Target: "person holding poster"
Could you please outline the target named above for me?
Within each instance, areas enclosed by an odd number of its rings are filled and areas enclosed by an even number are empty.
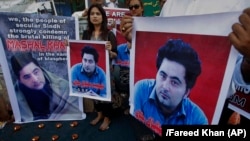
[[[114,71],[116,72],[115,75],[115,81],[116,91],[118,92],[122,99],[121,109],[124,110],[124,114],[129,114],[129,95],[130,97],[129,90],[129,77],[130,59],[130,54],[131,44],[132,43],[129,42],[125,43],[118,45],[117,50],[118,52],[117,57],[115,60]]]
[[[160,124],[161,125],[204,125],[208,124],[208,120],[206,116],[200,107],[192,101],[189,97],[191,89],[193,88],[198,77],[201,73],[201,63],[197,53],[189,44],[185,42],[180,39],[169,39],[166,44],[159,48],[156,61],[157,70],[156,79],[145,79],[137,81],[135,85],[134,96],[134,109],[133,114],[136,118],[144,123],[150,121],[151,123],[145,125],[150,125],[149,129],[150,128],[155,127],[159,124],[159,128],[161,128]],[[161,134],[159,129],[153,128],[157,134]]]
[[[129,93],[130,86],[129,88],[130,66],[130,51],[132,46],[130,41],[126,41],[126,43],[121,43],[123,44],[118,45],[117,50],[118,54],[117,55],[116,61],[114,69],[116,75],[115,80],[116,90],[122,98],[121,98],[122,103],[121,108],[124,112],[122,113],[127,114],[129,114],[130,104],[129,106],[130,91]],[[134,129],[137,133],[138,139],[142,141],[147,141],[152,140],[156,137],[154,133],[142,123],[136,120],[133,120],[136,118],[132,117],[130,122]],[[142,0],[127,0],[127,5],[129,9],[129,15],[138,17],[142,17],[144,12],[144,8]]]
[[[117,46],[117,57],[115,60],[115,64],[114,68],[115,74],[115,80],[116,90],[122,97],[124,103],[123,104],[122,109],[126,111],[123,112],[126,114],[128,114],[129,110],[129,103],[128,99],[130,94],[129,93],[129,80],[130,56],[131,42],[127,41],[125,42],[127,43],[123,43]],[[133,16],[143,16],[143,4],[141,0],[129,0],[128,2],[127,0],[129,7],[130,5],[129,13]]]
[[[30,121],[47,119],[56,120],[71,119],[75,118],[82,119],[82,113],[79,109],[78,102],[78,97],[69,97],[69,83],[64,79],[58,77],[54,74],[46,70],[39,65],[36,59],[35,60],[30,52],[16,52],[11,58],[11,63],[12,69],[17,79],[17,82],[15,86],[16,96],[21,116],[21,120],[24,122],[30,122]]]
[[[84,93],[85,94],[93,95],[97,96],[106,97],[107,93],[106,88],[106,78],[104,70],[97,65],[99,57],[99,55],[97,51],[94,47],[90,46],[86,46],[82,48],[81,52],[82,62],[74,65],[71,70],[71,76],[73,84],[73,87],[74,91],[79,91]]]
[[[112,60],[117,56],[117,41],[115,36],[113,32],[108,29],[106,12],[105,11],[103,7],[99,4],[92,4],[89,9],[87,15],[87,30],[84,30],[83,33],[82,39],[85,40],[103,41],[107,41],[106,44],[106,49],[108,50],[109,54],[109,62],[111,65]],[[103,122],[100,127],[99,130],[104,131],[108,129],[111,122],[111,118],[113,118],[115,113],[112,102],[96,101],[95,102],[94,106],[97,112],[97,117],[89,123],[92,125],[96,125],[99,121],[103,120]],[[113,67],[114,66],[110,65],[111,66],[111,94],[111,96],[115,88],[112,84],[113,81],[113,75],[112,71]]]

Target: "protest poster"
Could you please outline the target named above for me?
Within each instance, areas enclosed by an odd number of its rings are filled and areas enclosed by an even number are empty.
[[[1,63],[5,80],[7,85],[8,92],[14,116],[17,123],[24,122],[30,122],[44,120],[72,120],[83,119],[87,116],[83,112],[82,100],[81,98],[69,96],[69,90],[67,64],[67,57],[66,40],[76,38],[78,34],[75,29],[76,25],[75,19],[71,17],[54,16],[50,14],[39,14],[13,13],[4,12],[0,14],[0,24],[1,28],[0,32],[1,38],[0,47]]]
[[[126,39],[123,36],[120,31],[120,22],[122,21],[120,21],[123,16],[129,13],[129,9],[121,8],[107,8],[105,7],[106,14],[108,21],[108,28],[113,31],[113,33],[116,35],[117,41],[118,46],[119,44],[126,43]]]
[[[0,1],[0,6],[1,4],[0,11],[1,12],[10,12],[23,13],[27,13],[48,14],[57,15],[57,12],[55,7],[54,0],[8,0],[10,1],[5,0],[4,1]]]
[[[156,61],[158,49],[164,45],[169,40],[176,39],[180,39],[186,42],[197,52],[201,62],[201,74],[198,78],[194,86],[190,91],[189,98],[200,107],[205,114],[208,120],[208,124],[218,124],[223,106],[227,97],[231,81],[233,71],[238,53],[231,45],[227,37],[231,29],[231,25],[237,20],[239,13],[223,13],[219,14],[215,14],[198,16],[162,17],[134,17],[134,24],[131,54],[130,67],[130,113],[135,117],[142,122],[156,133],[161,135],[161,125],[168,124],[173,124],[173,123],[166,121],[164,116],[162,121],[156,120],[157,112],[150,114],[153,116],[145,117],[146,114],[151,115],[147,112],[153,111],[142,106],[142,109],[136,109],[134,105],[140,103],[140,101],[135,101],[135,85],[139,80],[148,79],[155,79],[157,74]],[[149,98],[145,96],[144,92],[145,99]],[[218,19],[224,19],[222,21]]]
[[[69,40],[69,47],[67,48],[68,58],[68,69],[69,75],[70,89],[70,95],[75,96],[82,97],[104,101],[111,101],[111,97],[110,76],[110,66],[109,61],[108,52],[105,48],[106,41],[99,41],[79,40]]]

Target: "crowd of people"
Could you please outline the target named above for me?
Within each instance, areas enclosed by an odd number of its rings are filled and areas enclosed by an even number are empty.
[[[148,117],[154,115],[161,124],[181,124],[185,125],[196,124],[209,124],[206,116],[200,108],[188,98],[190,90],[195,84],[197,78],[201,72],[201,68],[198,55],[188,44],[180,40],[170,40],[160,48],[157,57],[157,73],[155,79],[147,80],[142,80],[135,84],[134,101],[135,109],[133,114]],[[104,8],[105,6],[103,0],[93,0],[90,7],[82,11],[82,16],[87,17],[87,30],[83,31],[82,40],[106,41],[106,50],[108,50],[110,59],[110,79],[113,85],[111,85],[111,96],[118,93],[122,99],[122,103],[118,109],[114,105],[114,101],[108,102],[95,100],[94,105],[97,116],[89,123],[94,126],[99,122],[103,121],[99,128],[102,131],[108,130],[113,119],[118,112],[116,110],[122,110],[124,114],[129,114],[130,102],[129,104],[130,90],[129,77],[131,40],[132,42],[133,16],[144,17],[144,9],[143,0],[127,0],[126,5],[130,12],[130,14],[123,17],[120,24],[120,31],[126,40],[126,42],[121,44],[117,44],[117,40],[115,35],[108,27],[107,17]],[[236,50],[240,53],[241,59],[239,59],[235,68],[235,72],[241,76],[234,76],[232,82],[236,82],[240,85],[244,85],[244,87],[249,88],[250,76],[250,4],[249,0],[244,0],[240,1],[234,0],[230,0],[226,3],[221,0],[212,0],[208,1],[200,0],[187,0],[183,1],[169,0],[159,0],[161,7],[160,17],[165,17],[191,15],[197,15],[226,12],[239,11],[243,11],[239,17],[239,23],[237,20],[232,26],[232,32],[227,36]],[[37,75],[40,71],[43,83],[37,83],[36,88],[37,90],[46,88],[51,91],[50,85],[46,85],[47,76],[49,73],[39,67],[40,64],[27,62],[24,66],[17,68],[13,57],[13,67],[18,78],[20,78],[19,82],[20,88],[27,92],[29,89],[28,81],[25,88],[26,81],[19,76],[25,71],[23,67],[28,64],[37,70]],[[53,115],[49,107],[39,109],[39,103],[35,102],[31,103],[33,109],[34,119],[49,118]],[[235,111],[230,110],[229,114],[224,112],[228,111],[227,106],[224,106],[222,117],[225,114],[224,121],[220,121],[220,124],[244,124],[242,123],[228,122],[231,115],[236,115],[241,119],[245,119],[244,122],[249,124],[249,119],[247,119]],[[158,135],[155,135],[156,131],[152,131],[152,134],[140,137],[140,140],[159,140],[162,138]],[[88,79],[97,72],[91,71],[89,74],[84,68],[80,62],[78,68],[73,70],[85,72],[89,76],[83,79]],[[96,57],[90,56],[92,60],[88,59],[83,59],[82,61],[91,61],[97,63]],[[49,103],[50,95],[46,97],[40,97],[47,103]],[[116,8],[117,2],[110,0],[109,4]],[[2,114],[0,119],[4,120],[8,120],[9,116]],[[82,58],[85,58],[86,55],[83,48]],[[226,99],[226,105],[230,99]],[[26,93],[24,97],[29,97]],[[37,93],[43,94],[43,91]],[[47,74],[44,77],[42,74]],[[185,115],[185,120],[182,116]]]

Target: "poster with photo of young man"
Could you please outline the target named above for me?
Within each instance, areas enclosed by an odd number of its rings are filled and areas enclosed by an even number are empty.
[[[1,37],[0,46],[0,61],[4,75],[4,78],[7,85],[8,94],[15,120],[18,123],[53,120],[78,120],[83,119],[87,116],[83,113],[82,99],[77,97],[71,97],[69,94],[69,87],[67,65],[67,51],[65,41],[69,39],[76,39],[78,33],[75,29],[76,23],[75,19],[71,17],[54,16],[49,14],[41,14],[13,13],[4,12],[0,13],[1,29],[0,33]]]
[[[176,125],[209,124],[218,124],[223,106],[228,95],[233,70],[238,53],[232,48],[227,36],[231,29],[232,22],[237,21],[238,13],[224,13],[220,14],[215,14],[198,16],[168,17],[169,18],[157,17],[152,18],[138,17],[134,18],[133,34],[130,63],[130,113],[140,121],[146,125],[156,133],[161,135],[162,125]],[[200,61],[201,72],[193,86],[187,86],[190,75],[186,76],[188,67],[184,67],[180,62],[172,61],[178,58],[165,59],[161,62],[157,62],[157,57],[161,56],[158,51],[161,47],[172,46],[176,44],[179,46],[190,46],[197,55]],[[163,69],[162,63],[168,63],[164,68],[169,69],[169,65],[176,64],[180,67],[171,73]],[[177,93],[180,94],[180,86],[184,85],[186,89],[181,97],[172,96]],[[197,106],[191,106],[195,111],[199,111],[199,114],[193,113],[187,107],[188,103],[192,103]],[[183,69],[182,77],[178,77],[177,72]],[[182,40],[179,45],[172,40]],[[187,63],[189,59],[186,59],[183,63]],[[186,104],[176,102],[185,101]],[[219,19],[223,19],[223,25],[221,22]],[[192,68],[194,64],[188,66]],[[159,82],[164,82],[161,86]],[[166,50],[161,49],[161,52]],[[175,48],[173,47],[173,53]]]
[[[108,52],[105,48],[106,41],[98,41],[78,40],[69,40],[69,44],[67,49],[68,57],[68,68],[69,74],[70,90],[70,95],[75,96],[106,101],[111,101],[110,75],[110,66],[109,61]]]

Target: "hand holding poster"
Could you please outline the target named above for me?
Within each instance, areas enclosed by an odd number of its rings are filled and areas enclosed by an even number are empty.
[[[163,18],[159,17],[155,18],[142,18],[138,17],[134,18],[134,27],[131,54],[131,62],[130,79],[130,91],[131,95],[130,100],[130,113],[158,134],[161,135],[161,125],[186,125],[217,124],[220,117],[221,111],[228,93],[229,88],[236,59],[237,53],[231,46],[227,36],[230,31],[232,23],[237,20],[239,13],[226,13],[220,14],[194,16]],[[200,62],[200,67],[195,67],[196,62]],[[198,74],[197,78],[192,78],[192,74]],[[192,53],[185,60],[185,56],[191,52]],[[199,76],[199,68],[201,67],[201,73]],[[224,19],[222,25],[220,19]],[[153,22],[157,19],[157,23]],[[175,50],[181,48],[181,45],[183,49]],[[206,26],[209,22],[209,27]],[[143,93],[143,96],[138,93]],[[183,53],[181,56],[179,53]],[[191,61],[192,59],[197,61]]]
[[[58,17],[50,15],[46,15],[11,13],[1,13],[1,29],[0,33],[1,37],[0,47],[1,51],[1,63],[3,67],[3,71],[7,85],[10,100],[16,122],[30,122],[40,120],[65,120],[82,119],[86,116],[82,110],[82,101],[80,98],[69,96],[69,89],[67,65],[67,56],[65,41],[67,39],[76,39],[75,26],[75,19],[71,17]]]

